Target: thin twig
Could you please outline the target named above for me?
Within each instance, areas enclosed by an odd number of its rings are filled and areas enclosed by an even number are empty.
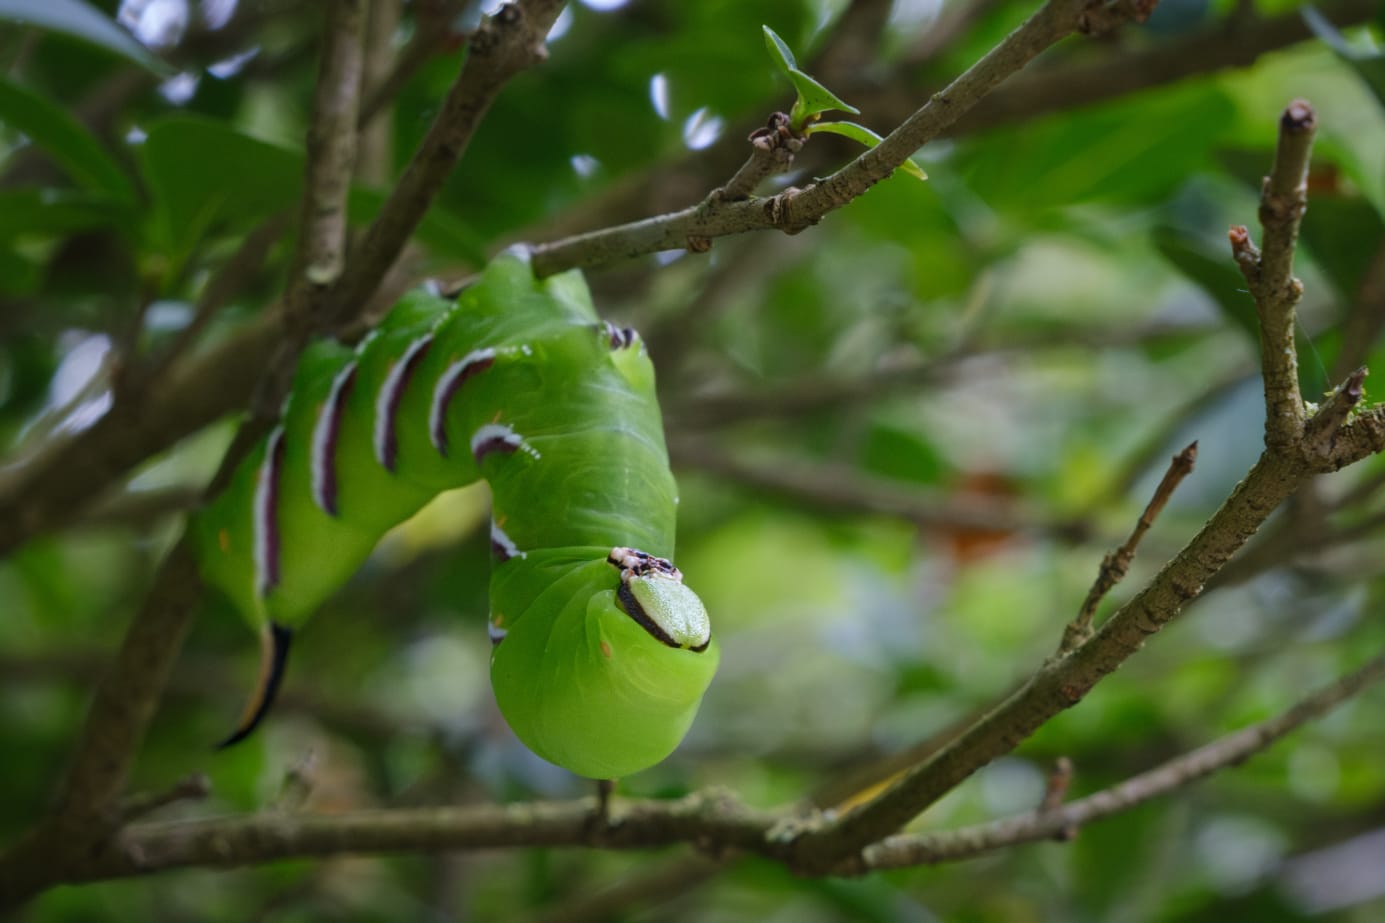
[[[1120,547],[1103,558],[1096,581],[1092,585],[1076,618],[1066,626],[1057,654],[1063,657],[1088,640],[1092,632],[1092,620],[1101,601],[1126,575],[1140,542],[1181,482],[1192,472],[1197,454],[1197,442],[1194,441],[1174,457],[1149,502],[1143,511],[1130,535]]]
[[[1044,530],[1068,538],[1080,537],[1085,531],[1081,523],[1045,519],[1037,512],[1014,502],[1005,502],[977,496],[961,497],[896,483],[863,474],[854,468],[826,463],[809,463],[798,460],[777,459],[772,462],[752,463],[738,459],[701,440],[673,440],[669,447],[674,466],[697,468],[767,493],[830,510],[902,517],[925,527],[1006,532]]]

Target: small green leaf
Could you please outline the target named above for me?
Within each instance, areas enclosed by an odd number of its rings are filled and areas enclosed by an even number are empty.
[[[768,26],[764,24],[763,28],[766,46],[770,53],[772,58],[776,60],[783,71],[788,74],[797,69],[796,58],[787,44]]]
[[[823,111],[838,110],[859,115],[859,110],[842,100],[809,75],[797,69],[790,69],[788,75],[798,93],[798,98],[790,114],[791,126],[797,130],[802,130]]]
[[[815,123],[806,129],[808,134],[823,132],[835,134],[855,140],[868,148],[874,148],[884,139],[872,130],[857,123],[845,121]],[[906,159],[897,169],[922,181],[927,179],[927,173],[912,159]]]
[[[112,52],[160,76],[170,76],[172,69],[153,55],[132,36],[99,10],[80,0],[0,0],[0,20],[7,20],[67,35]]]
[[[796,58],[787,44],[769,26],[763,26],[766,46],[772,58],[791,81],[797,93],[797,98],[790,113],[790,124],[795,131],[801,131],[821,113],[830,110],[838,110],[855,114],[860,111],[839,98],[815,79],[798,68]]]
[[[104,192],[120,200],[133,201],[134,193],[132,183],[112,157],[86,129],[61,106],[27,88],[0,78],[0,121],[25,135],[35,144],[42,148],[80,185],[90,190]]]

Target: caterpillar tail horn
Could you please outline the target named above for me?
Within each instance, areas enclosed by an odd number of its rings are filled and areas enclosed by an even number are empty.
[[[261,657],[260,670],[255,689],[247,703],[236,728],[230,735],[215,746],[217,750],[226,748],[243,740],[253,733],[274,703],[286,668],[293,630],[271,621],[261,635]]]

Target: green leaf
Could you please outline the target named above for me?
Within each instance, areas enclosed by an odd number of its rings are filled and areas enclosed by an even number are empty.
[[[70,36],[118,55],[160,76],[167,77],[173,72],[171,68],[154,56],[132,36],[99,10],[80,0],[0,0],[0,20],[7,20]]]
[[[105,192],[118,199],[133,202],[134,190],[129,179],[111,156],[91,134],[61,106],[27,88],[0,78],[0,121],[25,135],[35,144],[43,148],[77,183],[91,190]]]
[[[772,58],[788,77],[797,92],[797,98],[790,113],[791,127],[799,132],[821,112],[835,110],[856,114],[860,111],[839,98],[815,79],[798,68],[795,56],[790,48],[768,25],[762,26],[766,46]]]
[[[874,148],[884,139],[872,130],[857,123],[847,121],[818,122],[807,127],[806,132],[810,134],[825,132],[840,135],[856,141],[869,148]],[[906,159],[897,169],[922,181],[927,179],[927,173],[912,159]]]
[[[787,73],[798,94],[798,98],[790,114],[791,125],[800,130],[820,113],[833,110],[838,110],[859,115],[859,109],[843,101],[813,78],[800,70],[792,69]]]
[[[772,58],[776,60],[782,70],[787,74],[797,70],[797,64],[795,56],[787,44],[768,26],[764,24],[763,28],[766,46],[770,53]]]
[[[218,122],[191,116],[175,116],[152,124],[140,151],[141,166],[157,207],[157,217],[169,251],[188,253],[208,230],[220,226],[245,227],[294,203],[301,184],[302,154],[250,137]]]

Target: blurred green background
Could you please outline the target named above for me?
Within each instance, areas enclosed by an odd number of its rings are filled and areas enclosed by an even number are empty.
[[[1247,67],[1254,29],[1300,19],[1295,3],[1165,0],[1149,24],[1100,41],[1069,40],[1012,80],[1018,91],[1054,79],[1055,95],[1016,111],[997,110],[920,152],[929,182],[896,176],[803,234],[719,239],[708,256],[667,254],[590,273],[602,313],[643,330],[657,364],[681,498],[679,567],[696,578],[722,641],[723,665],[688,741],[667,763],[620,784],[625,793],[667,797],[718,784],[765,808],[802,798],[939,732],[993,701],[1050,654],[1106,553],[1129,530],[1172,453],[1197,438],[1200,459],[1104,610],[1129,596],[1206,518],[1259,454],[1263,416],[1252,303],[1228,254],[1227,225],[1252,225],[1282,106],[1296,96],[1314,102],[1320,127],[1302,248],[1301,373],[1309,399],[1363,360],[1381,371],[1385,259],[1385,113],[1380,4],[1340,2],[1322,9],[1332,43],[1289,36]],[[57,889],[18,914],[28,920],[634,920],[911,921],[1377,920],[1385,916],[1385,694],[1373,690],[1240,768],[1084,830],[1073,843],[1024,846],[964,863],[843,881],[804,881],[757,859],[712,870],[684,855],[540,850],[305,862]],[[318,3],[132,0],[96,4],[143,40],[160,64],[135,45],[0,22],[0,429],[8,478],[100,417],[125,358],[166,348],[189,322],[198,293],[239,242],[298,193],[320,22]],[[763,23],[883,134],[1036,7],[1028,0],[584,2],[571,3],[551,38],[551,60],[508,85],[418,236],[417,274],[459,279],[509,240],[544,240],[692,204],[727,177],[745,155],[744,133],[793,99],[763,47]],[[258,736],[223,754],[209,749],[231,726],[254,674],[255,640],[225,602],[208,599],[138,764],[135,787],[156,791],[197,770],[211,776],[212,798],[165,809],[163,818],[253,810],[273,802],[296,767],[313,779],[309,810],[577,796],[588,786],[524,751],[497,716],[486,680],[486,494],[481,487],[449,495],[394,535],[302,634],[281,704]],[[1075,762],[1074,794],[1089,793],[1286,707],[1385,644],[1380,521],[1385,464],[1375,458],[1312,486],[1203,600],[1081,704],[928,810],[915,829],[944,829],[1034,808],[1057,757]],[[209,478],[234,428],[229,419],[144,462],[112,498],[0,562],[0,844],[40,817],[81,722],[90,687],[180,527],[179,499]],[[353,219],[368,221],[459,69],[455,48],[426,59],[400,91],[353,199]],[[254,319],[281,290],[293,241],[288,234],[194,348],[206,350]],[[426,14],[465,29],[471,4],[406,4],[394,43],[404,48]],[[821,136],[804,151],[798,183],[855,155],[848,142]],[[1087,67],[1109,76],[1065,97],[1060,77]],[[878,25],[865,46],[841,47],[842,23]],[[610,887],[631,891],[608,908],[587,903]]]

